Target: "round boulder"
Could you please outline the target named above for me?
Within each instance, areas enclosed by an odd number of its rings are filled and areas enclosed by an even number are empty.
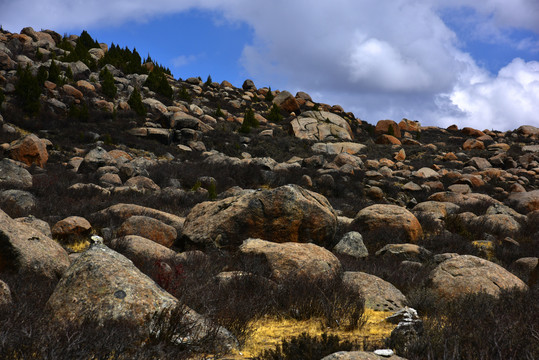
[[[48,154],[45,143],[40,139],[36,135],[30,134],[19,140],[18,140],[11,144],[8,150],[12,159],[22,162],[29,166],[35,164],[41,167],[44,167],[48,159]]]
[[[483,292],[496,296],[503,290],[509,290],[515,288],[522,290],[527,289],[527,285],[517,277],[502,267],[487,260],[470,255],[453,255],[438,264],[432,271],[429,276],[428,282],[429,286],[440,295],[449,298],[457,297],[467,294],[471,294]]]
[[[183,232],[184,238],[189,241],[202,245],[237,246],[241,244],[244,239],[251,237],[264,239],[279,243],[288,242],[312,242],[320,245],[324,245],[332,241],[336,231],[337,217],[331,205],[324,196],[304,189],[296,185],[286,185],[270,190],[260,190],[246,193],[216,201],[203,202],[195,206],[188,215],[185,221]]]
[[[151,240],[159,244],[169,248],[173,245],[177,237],[177,232],[175,228],[156,219],[146,216],[132,216],[123,223],[117,231],[117,236],[121,237],[129,235],[137,235]]]
[[[396,311],[402,308],[406,302],[406,297],[392,284],[376,276],[361,272],[345,272],[343,276],[343,283],[358,292],[365,300],[365,306],[368,308],[379,311]]]
[[[77,216],[71,216],[57,222],[52,228],[52,234],[54,238],[60,239],[64,241],[75,241],[81,239],[88,238],[90,234],[92,227],[90,223],[85,218]]]
[[[404,238],[406,241],[415,242],[423,233],[422,228],[418,220],[411,212],[404,208],[396,205],[376,204],[363,209],[359,211],[351,225],[352,228],[362,233],[369,232],[376,232],[388,230],[395,233],[395,236]]]
[[[259,239],[248,239],[238,248],[245,262],[253,261],[258,264],[255,270],[259,275],[266,276],[275,281],[280,282],[295,276],[305,276],[327,280],[333,280],[339,278],[342,273],[342,267],[340,262],[331,252],[324,248],[310,243],[275,243]]]

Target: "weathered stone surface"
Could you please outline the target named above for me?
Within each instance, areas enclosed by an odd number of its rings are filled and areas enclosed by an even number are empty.
[[[75,98],[76,99],[82,100],[83,98],[83,93],[79,90],[72,86],[67,84],[64,84],[62,88],[66,94]]]
[[[383,134],[384,135],[380,135],[376,140],[376,144],[396,145],[400,145],[402,144],[400,140],[394,136]]]
[[[278,94],[275,97],[272,102],[277,105],[284,110],[290,113],[291,112],[297,112],[300,108],[298,103],[296,99],[292,94],[287,91],[283,91]]]
[[[304,189],[296,185],[286,185],[275,189],[258,191],[231,197],[218,201],[201,203],[195,206],[188,215],[186,219],[183,234],[188,240],[199,244],[209,245],[238,246],[245,238],[254,237],[270,240],[276,242],[313,242],[317,244],[325,244],[332,239],[335,233],[337,220],[336,214],[326,198],[319,194]]]
[[[413,214],[421,213],[429,216],[435,219],[440,219],[445,217],[448,215],[458,213],[461,207],[451,202],[427,201],[417,204],[413,209]]]
[[[160,187],[156,184],[151,179],[144,176],[136,176],[127,180],[124,185],[130,187],[134,187],[141,190],[154,191],[159,191]]]
[[[30,134],[21,139],[16,141],[11,144],[8,150],[12,159],[24,163],[29,166],[35,164],[41,167],[44,167],[48,160],[48,154],[45,143],[34,134]]]
[[[485,146],[483,142],[479,140],[473,139],[469,139],[465,141],[462,147],[464,150],[468,150],[477,149],[481,150],[485,149]]]
[[[516,131],[517,133],[528,136],[539,136],[539,128],[529,125],[521,125]]]
[[[168,248],[172,246],[177,237],[177,232],[175,228],[151,217],[145,216],[131,216],[117,229],[117,236],[121,237],[129,235],[137,235],[151,240]]]
[[[513,193],[509,196],[508,200],[511,206],[512,206],[518,211],[525,214],[539,209],[539,190],[534,190],[527,192],[519,192]]]
[[[263,273],[269,272],[271,279],[278,282],[297,276],[307,276],[311,278],[318,278],[326,280],[334,280],[342,275],[342,266],[338,259],[330,252],[324,248],[310,243],[276,243],[259,239],[248,239],[238,248],[243,257],[250,259],[256,259],[262,269]]]
[[[5,190],[0,193],[0,207],[6,211],[7,211],[13,216],[23,216],[27,215],[35,208],[36,204],[36,200],[34,196],[30,193],[26,191],[20,190],[13,190]]]
[[[369,255],[368,251],[363,242],[361,234],[357,232],[347,232],[335,246],[332,252],[338,255],[342,255],[349,256],[355,258],[363,258]]]
[[[481,205],[482,204],[488,204],[492,205],[501,203],[498,200],[494,199],[488,195],[479,193],[461,194],[449,191],[441,192],[435,193],[428,198],[429,201],[446,202],[450,202],[464,208]]]
[[[333,113],[322,111],[307,111],[302,114],[291,122],[292,131],[295,136],[301,139],[305,139],[319,141],[340,139],[343,140],[351,140],[353,137],[352,131],[348,123],[341,117]]]
[[[401,261],[416,261],[423,262],[429,260],[432,255],[430,251],[420,246],[413,244],[405,243],[407,244],[388,244],[386,245],[375,253],[376,256],[391,257],[397,259]]]
[[[436,291],[440,295],[451,298],[474,293],[485,292],[492,295],[497,296],[502,289],[508,290],[515,288],[522,290],[528,289],[526,285],[523,281],[500,266],[489,261],[470,255],[455,255],[441,262],[429,275],[429,287]]]
[[[406,359],[395,355],[389,356],[384,356],[384,357],[377,355],[373,352],[357,351],[341,351],[334,353],[323,358],[320,360],[380,360],[384,359],[393,360],[406,360]]]
[[[29,273],[47,277],[53,279],[59,278],[69,266],[69,260],[66,251],[57,243],[36,229],[27,226],[10,218],[7,214],[0,210],[0,250],[0,272],[9,271],[24,273]]]
[[[402,119],[398,124],[401,131],[402,133],[402,131],[411,132],[409,131],[417,132],[421,130],[421,125],[419,121],[414,120]]]
[[[515,219],[511,216],[506,214],[488,214],[479,216],[472,219],[470,223],[472,226],[476,226],[483,227],[487,233],[498,234],[502,234],[506,236],[511,236],[520,232],[522,227],[520,223]]]
[[[9,159],[5,158],[0,161],[0,185],[7,187],[28,188],[32,186],[32,176],[27,170],[23,168],[19,162]]]
[[[159,114],[166,115],[168,111],[166,106],[164,104],[157,100],[152,98],[146,98],[141,101],[149,108],[149,110],[157,114]]]
[[[160,287],[152,280],[137,269],[132,262],[122,255],[101,244],[94,244],[76,260],[61,279],[47,303],[54,320],[80,322],[87,320],[92,320],[102,324],[109,320],[123,320],[142,327],[147,327],[151,325],[152,317],[160,313],[169,311],[178,304],[178,300]],[[194,333],[202,337],[207,333],[207,327],[205,319],[190,309],[186,308],[186,317],[194,322],[198,330]],[[226,330],[220,329],[220,336],[231,346],[234,342]]]
[[[51,229],[48,223],[31,215],[30,215],[26,217],[17,218],[15,219],[16,221],[32,228],[39,231],[49,238],[52,238],[52,234]]]
[[[181,233],[185,219],[181,217],[158,210],[138,205],[119,203],[91,215],[89,220],[93,223],[108,224],[113,223],[120,224],[132,216],[147,216],[158,220],[175,228],[178,234]]]
[[[401,138],[401,131],[399,126],[395,121],[391,120],[379,120],[375,128],[375,134],[378,135],[391,135],[397,138]],[[389,130],[391,126],[392,130]]]
[[[539,264],[539,258],[535,257],[523,257],[525,258],[520,258],[514,261],[511,265],[511,271],[517,275],[520,279],[529,284],[530,280],[530,276],[534,270]]]
[[[85,218],[77,216],[71,216],[58,221],[52,228],[52,233],[53,237],[65,241],[69,241],[80,240],[85,238],[89,239],[90,234],[92,227],[90,223]]]
[[[160,262],[165,262],[173,258],[176,254],[176,252],[150,239],[136,235],[128,235],[123,237],[113,239],[110,244],[111,248],[125,256],[133,262],[137,268],[142,269],[154,268],[159,265]]]
[[[71,68],[73,74],[74,80],[87,79],[88,79],[91,73],[91,71],[86,64],[85,65],[82,61],[78,61],[76,62],[70,63],[69,65]]]
[[[350,142],[337,142],[335,143],[315,143],[311,148],[315,153],[319,153],[333,155],[337,154],[346,153],[353,155],[358,154],[366,148],[366,145]]]
[[[409,211],[402,207],[394,205],[376,204],[363,209],[357,214],[351,226],[353,230],[356,229],[360,232],[389,230],[395,232],[395,236],[400,236],[409,241],[413,242],[423,234],[422,227],[414,215]]]
[[[343,279],[343,283],[351,288],[365,298],[365,307],[379,311],[396,311],[403,307],[406,301],[406,297],[394,286],[388,282],[376,276],[362,272],[344,272]]]
[[[104,149],[98,146],[87,153],[84,158],[78,169],[78,172],[91,172],[96,171],[99,167],[111,165],[116,165],[115,159]]]
[[[0,279],[0,307],[7,306],[5,305],[10,305],[12,302],[11,292],[8,285]]]

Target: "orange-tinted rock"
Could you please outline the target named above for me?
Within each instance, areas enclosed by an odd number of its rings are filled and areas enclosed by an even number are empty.
[[[391,120],[379,120],[375,128],[375,133],[376,135],[380,135],[385,134],[392,135],[397,138],[401,138],[401,131],[399,126],[395,121]],[[390,126],[393,130],[389,130]]]
[[[150,217],[144,216],[132,216],[123,223],[117,231],[117,236],[121,237],[129,235],[137,235],[151,240],[168,248],[172,246],[177,237],[177,231],[171,226],[167,225],[160,221]]]
[[[282,109],[290,113],[291,112],[297,112],[300,108],[298,103],[295,97],[290,93],[286,91],[282,91],[273,99],[273,103],[276,104]]]
[[[44,167],[48,159],[48,154],[45,143],[35,135],[31,134],[21,139],[16,141],[11,144],[8,150],[12,159],[22,162],[29,166],[35,164],[41,167]]]
[[[416,132],[420,131],[421,127],[421,124],[417,121],[410,120],[406,119],[402,119],[398,124],[401,131],[411,131]]]
[[[280,282],[293,278],[295,276],[305,276],[312,278],[326,280],[334,280],[339,278],[342,274],[342,266],[340,262],[329,250],[311,243],[276,243],[259,239],[248,239],[238,248],[243,258],[254,258],[257,262],[257,269],[263,268],[261,276],[269,272],[272,280]]]
[[[384,144],[401,145],[401,141],[397,138],[393,136],[389,135],[381,135],[377,138],[376,143],[377,144]]]
[[[462,134],[470,136],[477,137],[484,136],[485,134],[485,133],[479,130],[469,127],[464,127],[461,131]]]
[[[468,294],[474,294],[482,292],[496,296],[498,296],[502,290],[510,290],[514,288],[522,290],[526,290],[527,286],[524,282],[514,275],[500,266],[484,259],[469,255],[446,254],[448,259],[444,260],[433,270],[429,276],[429,281],[430,287],[440,295],[449,298],[459,297]]]
[[[396,205],[377,204],[365,208],[358,212],[352,224],[352,229],[364,234],[367,232],[379,232],[388,230],[395,233],[396,237],[400,236],[410,242],[414,242],[423,235],[422,227],[417,219],[411,212],[404,208]]]
[[[183,231],[184,236],[193,242],[203,245],[211,246],[217,243],[226,246],[237,246],[248,237],[259,238],[276,242],[312,242],[321,245],[325,245],[332,240],[336,230],[337,218],[335,212],[326,198],[319,194],[304,189],[296,185],[287,185],[269,190],[252,191],[218,201],[206,202],[195,205],[187,217]]]
[[[514,208],[516,210],[523,213],[528,213],[539,209],[539,190],[534,190],[527,192],[516,192],[511,194],[508,199],[509,202]]]
[[[51,229],[53,237],[56,238],[67,241],[80,239],[85,237],[89,237],[92,227],[91,225],[85,218],[77,216],[71,216],[57,222]]]
[[[83,99],[83,93],[79,90],[72,86],[67,84],[66,84],[62,87],[66,94],[67,94],[74,97],[75,99],[79,99],[79,100]]]
[[[158,191],[161,189],[160,188],[154,181],[149,178],[142,176],[136,176],[129,179],[125,182],[125,186],[132,187],[142,190],[154,191]]]
[[[400,149],[398,153],[395,154],[394,159],[397,161],[404,161],[406,158],[406,154],[404,149]]]
[[[468,150],[477,149],[481,150],[485,149],[485,146],[483,142],[479,140],[473,139],[469,139],[465,141],[462,147],[464,150]]]

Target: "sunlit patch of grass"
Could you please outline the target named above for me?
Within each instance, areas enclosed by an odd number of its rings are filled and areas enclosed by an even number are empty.
[[[494,253],[495,249],[494,244],[492,241],[482,240],[477,240],[472,242],[473,245],[484,254],[486,258],[490,261],[494,259],[495,255]]]
[[[317,319],[299,320],[284,318],[266,317],[253,322],[254,331],[241,350],[241,355],[246,358],[258,355],[263,351],[275,348],[284,339],[289,339],[302,333],[306,333],[312,336],[319,336],[323,333],[330,335],[337,335],[342,340],[346,340],[358,344],[358,348],[361,348],[363,343],[379,343],[389,336],[396,325],[384,321],[384,319],[392,314],[392,312],[384,312],[365,309],[366,323],[364,327],[357,330],[348,331],[337,329],[324,328],[322,320]],[[243,357],[235,357],[234,358],[240,359]]]

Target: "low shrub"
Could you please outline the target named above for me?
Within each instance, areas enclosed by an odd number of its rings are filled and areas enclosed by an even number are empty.
[[[348,341],[341,341],[337,335],[328,335],[324,332],[320,337],[308,335],[306,332],[289,340],[285,340],[273,350],[267,350],[254,359],[263,360],[318,360],[326,356],[339,351],[351,351],[358,346]]]
[[[498,298],[483,293],[471,295],[467,295],[457,299],[445,302],[439,302],[436,307],[436,311],[424,319],[424,328],[423,333],[405,346],[396,350],[402,356],[411,360],[420,359],[481,359],[488,360],[535,359],[539,358],[539,334],[537,326],[537,320],[539,313],[538,290],[534,289],[526,292],[514,291],[503,291]]]

